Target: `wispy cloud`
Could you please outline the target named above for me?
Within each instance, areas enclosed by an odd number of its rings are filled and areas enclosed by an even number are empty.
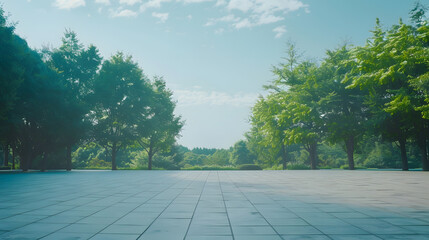
[[[134,5],[138,3],[141,3],[141,0],[119,0],[119,3],[122,4],[128,5],[130,6]]]
[[[146,9],[155,8],[159,8],[157,9],[161,8],[162,3],[166,2],[170,2],[172,0],[150,0],[145,2],[141,5],[140,6],[140,11],[142,11],[142,12],[146,10]]]
[[[114,18],[119,17],[135,17],[139,14],[138,13],[129,9],[124,9],[120,8],[116,10],[110,10],[110,16]]]
[[[100,4],[109,5],[111,4],[110,1],[111,0],[95,0],[95,2]]]
[[[178,107],[185,107],[201,105],[222,106],[232,106],[239,107],[248,106],[252,106],[258,98],[258,94],[248,93],[243,93],[229,94],[224,92],[212,91],[206,91],[199,89],[194,89],[190,90],[174,90],[174,96],[178,103]]]
[[[196,3],[209,2],[213,0],[178,0],[176,1],[180,1],[188,4],[191,3]]]
[[[275,38],[281,38],[284,34],[285,32],[286,34],[286,30],[285,26],[281,26],[274,28],[273,31],[274,32],[276,33]]]
[[[240,20],[240,18],[233,15],[234,14],[230,14],[219,18],[213,18],[209,19],[205,25],[206,26],[211,26],[215,25],[219,22],[236,22]]]
[[[152,16],[159,19],[159,22],[163,23],[166,22],[167,18],[168,20],[169,14],[170,13],[164,13],[152,12]]]
[[[222,6],[231,13],[221,18],[211,18],[206,22],[205,26],[213,26],[219,23],[226,23],[236,29],[249,28],[278,22],[284,20],[283,15],[289,12],[296,11],[303,8],[309,14],[308,6],[299,0],[231,0],[228,2],[225,0],[218,0],[214,6]]]
[[[219,28],[215,30],[215,34],[220,35],[224,33],[224,28]]]
[[[87,5],[86,4],[85,0],[54,0],[56,1],[52,4],[56,7],[60,9],[71,9],[83,6]]]

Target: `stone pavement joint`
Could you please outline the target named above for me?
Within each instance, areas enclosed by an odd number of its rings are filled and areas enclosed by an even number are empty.
[[[0,239],[93,239],[194,240],[276,240],[299,239],[367,240],[384,239],[429,239],[429,193],[427,189],[429,174],[424,172],[319,170],[315,171],[83,171],[16,174],[17,173],[0,174]]]

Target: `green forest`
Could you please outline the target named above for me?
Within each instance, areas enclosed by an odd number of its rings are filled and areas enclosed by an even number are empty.
[[[371,36],[362,47],[344,44],[327,51],[322,61],[308,60],[292,42],[288,44],[282,63],[273,67],[274,79],[267,79],[266,92],[253,106],[249,118],[251,129],[229,149],[187,148],[176,143],[186,120],[174,113],[176,105],[163,77],[148,78],[132,56],[119,52],[104,60],[95,45],[84,46],[79,40],[77,33],[66,29],[60,46],[32,50],[25,40],[15,33],[15,25],[9,22],[4,10],[0,8],[0,135],[2,169],[42,170],[57,169],[111,169],[224,170],[340,169],[416,169],[429,170],[428,150],[429,132],[429,22],[425,15],[426,7],[418,3],[410,10],[410,25],[399,19],[396,25],[382,27],[381,20],[377,19]]]

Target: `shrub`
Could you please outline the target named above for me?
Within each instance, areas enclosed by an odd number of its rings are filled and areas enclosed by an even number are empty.
[[[195,166],[191,166],[187,164],[188,165],[184,165],[186,166],[181,169],[184,170],[238,170],[235,167],[229,166],[210,165],[205,165],[201,166],[197,165]]]
[[[311,169],[310,166],[300,163],[290,163],[287,165],[287,169],[290,170],[307,170]]]
[[[249,164],[244,164],[239,166],[238,165],[238,170],[262,170],[262,169],[259,165]]]

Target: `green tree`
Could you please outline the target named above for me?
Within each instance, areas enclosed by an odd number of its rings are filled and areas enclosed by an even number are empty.
[[[346,74],[349,73],[354,66],[351,62],[351,52],[346,45],[332,51],[328,50],[325,58],[320,68],[324,71],[324,77],[322,87],[322,92],[320,102],[323,118],[325,124],[327,140],[332,143],[344,143],[348,159],[349,170],[355,170],[354,156],[355,148],[359,139],[366,130],[365,122],[368,120],[368,107],[364,104],[365,98],[364,92],[357,88],[349,89],[346,88],[347,85],[343,82]]]
[[[249,164],[253,164],[254,162],[254,156],[251,154],[246,145],[246,142],[242,140],[239,141],[235,143],[231,153],[231,163],[235,165]]]
[[[427,147],[428,125],[427,121],[423,119],[424,113],[421,112],[421,108],[424,104],[425,97],[409,84],[428,72],[427,57],[428,50],[412,26],[401,23],[393,26],[386,32],[381,29],[379,21],[378,21],[371,40],[363,47],[357,48],[355,52],[356,66],[351,73],[352,82],[349,87],[352,88],[358,87],[367,91],[369,97],[369,103],[375,113],[383,122],[392,123],[398,130],[396,135],[392,136],[392,132],[386,133],[394,140],[399,142],[403,164],[403,169],[407,170],[407,165],[405,144],[408,138],[414,137],[421,151],[422,163],[423,170],[429,170],[429,165],[427,157]]]
[[[152,89],[152,97],[150,107],[150,114],[147,119],[141,117],[141,121],[138,126],[138,130],[140,137],[137,141],[142,148],[148,153],[148,169],[151,170],[153,157],[156,153],[170,150],[176,141],[176,138],[179,134],[183,125],[183,123],[180,118],[174,115],[175,103],[172,99],[172,92],[168,89],[166,87],[165,81],[161,78],[155,78],[155,80],[150,84]]]
[[[102,60],[96,47],[91,45],[86,49],[80,44],[75,32],[67,30],[62,39],[62,44],[59,48],[47,53],[47,62],[50,67],[57,72],[64,84],[69,90],[69,94],[65,96],[67,106],[63,120],[67,126],[61,133],[63,138],[66,142],[66,166],[67,170],[71,170],[72,166],[71,156],[72,146],[77,142],[89,131],[90,125],[89,121],[84,117],[91,111],[91,104],[89,100],[89,96],[93,91],[93,86],[94,78]]]
[[[112,164],[112,171],[117,169],[116,159],[118,151],[137,139],[138,126],[149,117],[149,111],[151,92],[146,79],[138,65],[132,60],[131,56],[124,56],[124,53],[119,52],[103,63],[100,71],[94,81],[94,90],[93,101],[94,107],[91,114],[93,126],[93,133],[94,137],[98,143],[110,151]]]

